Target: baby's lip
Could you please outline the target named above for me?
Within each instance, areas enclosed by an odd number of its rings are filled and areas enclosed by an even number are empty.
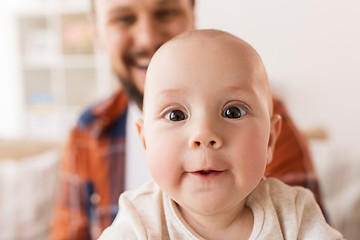
[[[217,175],[225,171],[223,170],[208,169],[204,169],[204,170],[191,171],[190,173],[193,175],[198,176],[202,176],[204,177]]]
[[[196,173],[208,174],[214,172],[221,172],[217,170],[200,170],[195,172],[198,172]]]

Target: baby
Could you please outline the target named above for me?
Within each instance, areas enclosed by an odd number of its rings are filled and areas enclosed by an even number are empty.
[[[123,193],[119,200],[119,213],[111,226],[105,230],[100,239],[263,239],[342,239],[341,234],[327,224],[311,192],[301,187],[290,187],[277,180],[264,178],[265,166],[271,161],[277,137],[281,130],[281,116],[272,113],[272,104],[270,90],[265,69],[259,55],[249,44],[230,34],[216,30],[196,30],[180,35],[162,46],[153,57],[147,72],[144,100],[144,119],[136,122],[145,151],[146,161],[154,180],[137,190]]]

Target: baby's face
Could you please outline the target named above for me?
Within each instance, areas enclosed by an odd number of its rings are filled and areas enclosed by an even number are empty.
[[[147,162],[154,179],[162,189],[185,209],[205,214],[211,214],[229,209],[243,203],[246,196],[252,191],[262,178],[269,155],[269,141],[271,134],[269,102],[269,94],[266,82],[266,75],[260,60],[247,45],[239,47],[239,42],[232,39],[213,40],[200,35],[188,40],[177,40],[161,50],[150,65],[146,81],[144,105],[144,122],[141,128],[141,135],[144,143]]]

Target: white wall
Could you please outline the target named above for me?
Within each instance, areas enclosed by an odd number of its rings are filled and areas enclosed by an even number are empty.
[[[284,100],[298,125],[304,129],[319,125],[327,129],[331,142],[337,145],[350,145],[357,149],[360,136],[359,120],[360,116],[360,95],[360,1],[354,0],[303,0],[299,1],[279,0],[249,0],[245,1],[231,0],[227,1],[209,0],[197,0],[198,28],[216,28],[228,31],[246,40],[256,48],[262,57],[275,93],[279,93]]]
[[[16,41],[19,41],[16,37],[15,17],[10,8],[0,8],[0,28],[1,32],[0,43],[0,110],[1,114],[0,119],[0,138],[7,137],[11,138],[20,136],[22,134],[23,118],[23,105],[22,86],[19,77],[19,72],[17,66],[19,60],[17,58],[18,54],[18,50],[16,47]]]

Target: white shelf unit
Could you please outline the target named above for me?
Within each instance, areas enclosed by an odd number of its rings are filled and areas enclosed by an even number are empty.
[[[88,105],[110,90],[109,80],[100,79],[109,68],[106,62],[100,62],[105,58],[98,54],[94,46],[92,28],[88,17],[89,11],[89,1],[81,1],[82,5],[77,1],[38,1],[17,13],[17,22],[19,39],[18,43],[20,55],[20,76],[23,87],[24,99],[24,133],[25,137],[56,139],[64,139],[81,111]]]

